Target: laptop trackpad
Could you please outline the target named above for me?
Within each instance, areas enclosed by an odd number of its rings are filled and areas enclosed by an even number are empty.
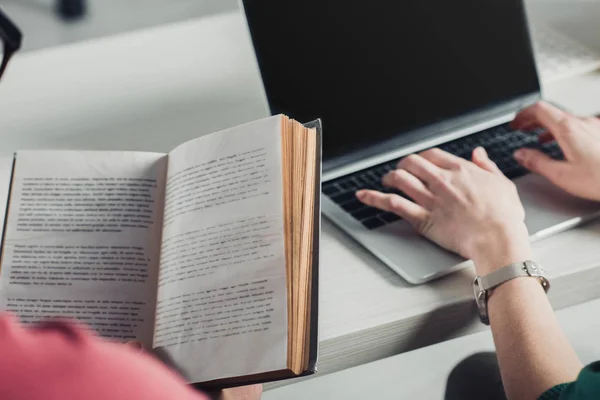
[[[526,222],[531,236],[545,236],[568,228],[580,222],[580,219],[589,217],[600,212],[600,203],[579,199],[558,188],[543,177],[534,174],[530,174],[515,180],[526,214]]]

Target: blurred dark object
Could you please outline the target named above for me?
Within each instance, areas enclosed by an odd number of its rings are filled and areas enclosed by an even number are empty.
[[[0,54],[1,61],[0,68],[0,79],[3,74],[7,66],[10,59],[15,52],[20,49],[22,40],[22,35],[20,31],[17,27],[0,9],[0,40],[2,47]]]
[[[86,13],[86,0],[57,0],[56,8],[57,12],[63,19],[72,20],[82,18]]]
[[[444,400],[468,400],[475,399],[498,400],[506,400],[497,357],[495,353],[489,352],[483,352],[474,354],[461,361],[451,372],[448,378]]]

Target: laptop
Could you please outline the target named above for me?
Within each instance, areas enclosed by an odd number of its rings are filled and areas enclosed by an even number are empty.
[[[523,0],[429,0],[392,1],[388,0],[244,0],[243,4],[263,81],[266,98],[273,114],[284,113],[302,121],[323,119],[323,163],[322,208],[324,215],[393,270],[413,284],[423,283],[469,265],[464,259],[437,246],[418,235],[410,225],[395,215],[364,206],[355,197],[356,190],[364,188],[391,191],[381,185],[381,178],[406,155],[437,147],[469,160],[474,147],[483,146],[505,174],[516,183],[526,210],[526,221],[533,241],[564,230],[600,214],[600,204],[577,199],[556,188],[541,177],[530,174],[516,163],[512,155],[515,149],[526,146],[539,149],[555,158],[561,158],[562,154],[556,143],[539,144],[536,132],[512,131],[508,124],[520,110],[542,99]],[[288,54],[305,54],[291,60]]]

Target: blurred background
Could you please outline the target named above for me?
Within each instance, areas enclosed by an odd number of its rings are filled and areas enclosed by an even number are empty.
[[[238,8],[238,0],[0,0],[0,6],[17,24],[25,34],[23,50],[26,51],[66,44],[88,39],[111,35],[164,24],[228,12]]]
[[[49,47],[161,25],[230,12],[239,8],[237,0],[0,0],[0,5],[17,24],[25,34],[23,50],[26,51]],[[525,0],[530,16],[535,21],[541,21],[591,49],[600,52],[600,42],[593,32],[587,29],[588,23],[594,23],[600,15],[600,0]]]

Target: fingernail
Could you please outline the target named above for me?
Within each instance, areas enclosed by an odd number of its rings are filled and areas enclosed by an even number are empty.
[[[521,162],[522,161],[525,159],[525,152],[523,149],[519,149],[514,152],[514,157],[516,160]]]
[[[484,149],[486,148],[484,148],[480,146],[481,147],[477,147],[476,150],[479,154],[479,155],[483,156],[487,156],[488,154],[486,150]]]
[[[366,196],[366,192],[365,190],[361,190],[357,192],[356,191],[356,195],[359,200],[365,199],[363,198]]]

